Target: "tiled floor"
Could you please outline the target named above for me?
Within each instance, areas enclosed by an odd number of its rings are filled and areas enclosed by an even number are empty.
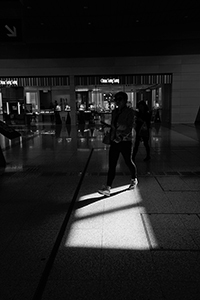
[[[97,189],[105,182],[108,165],[108,147],[102,144],[102,131],[98,128],[55,127],[45,123],[29,131],[23,130],[21,139],[10,141],[1,136],[0,141],[4,156],[8,164],[5,169],[1,169],[0,182],[0,271],[0,300],[84,300],[130,300],[200,300],[200,128],[191,124],[174,125],[170,128],[153,124],[151,132],[151,162],[142,162],[146,151],[141,143],[136,160],[139,177],[139,184],[136,190],[128,191],[129,173],[121,157],[117,166],[117,173],[110,198],[105,198],[97,193]]]

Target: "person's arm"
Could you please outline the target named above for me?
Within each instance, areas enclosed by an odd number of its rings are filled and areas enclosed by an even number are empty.
[[[111,124],[109,124],[103,121],[101,121],[101,124],[105,126],[103,127],[107,127],[111,128],[112,127]]]

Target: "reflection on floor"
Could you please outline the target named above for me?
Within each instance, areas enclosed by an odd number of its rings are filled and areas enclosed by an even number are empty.
[[[200,299],[199,272],[200,255],[200,128],[191,124],[181,124],[168,127],[153,123],[151,131],[151,160],[144,163],[145,149],[141,142],[136,159],[139,177],[139,185],[134,191],[128,191],[129,173],[121,156],[117,168],[117,172],[110,198],[106,198],[98,194],[97,190],[106,180],[109,147],[102,144],[103,130],[100,126],[53,126],[49,124],[41,124],[37,127],[21,128],[22,135],[18,140],[10,141],[1,136],[0,141],[7,164],[5,169],[1,168],[0,183],[0,220],[1,224],[0,265],[1,270],[0,281],[1,299],[23,299],[64,300],[90,299],[99,300],[116,299],[147,300]]]

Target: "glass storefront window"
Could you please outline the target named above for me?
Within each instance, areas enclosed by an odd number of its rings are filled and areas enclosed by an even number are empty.
[[[116,87],[108,85],[100,85],[102,86],[97,86],[77,87],[76,90],[76,95],[77,111],[82,110],[91,110],[95,111],[99,113],[107,112],[111,112],[113,110],[114,106],[114,95],[119,91],[123,91],[127,92],[128,96],[128,105],[134,108],[136,107],[136,91],[132,90],[130,87],[122,86],[116,86]]]
[[[32,111],[30,112],[34,112],[38,111],[38,96],[37,92],[26,92],[26,103],[27,107],[29,107]]]

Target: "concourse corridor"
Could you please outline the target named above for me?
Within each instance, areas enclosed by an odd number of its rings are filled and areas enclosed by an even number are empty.
[[[200,164],[200,127],[190,124],[179,124],[166,127],[159,124],[152,124],[151,133],[151,160],[144,163],[145,149],[141,142],[136,159],[139,183],[135,190],[127,190],[130,180],[128,170],[121,156],[117,166],[117,171],[110,197],[104,197],[96,192],[105,183],[108,167],[108,155],[109,147],[102,143],[103,133],[100,126],[83,128],[64,126],[52,126],[48,124],[40,124],[35,128],[23,130],[21,137],[11,142],[0,134],[0,144],[8,166],[0,169],[0,286],[0,300],[85,300],[175,300],[179,299],[192,300],[200,299]]]

